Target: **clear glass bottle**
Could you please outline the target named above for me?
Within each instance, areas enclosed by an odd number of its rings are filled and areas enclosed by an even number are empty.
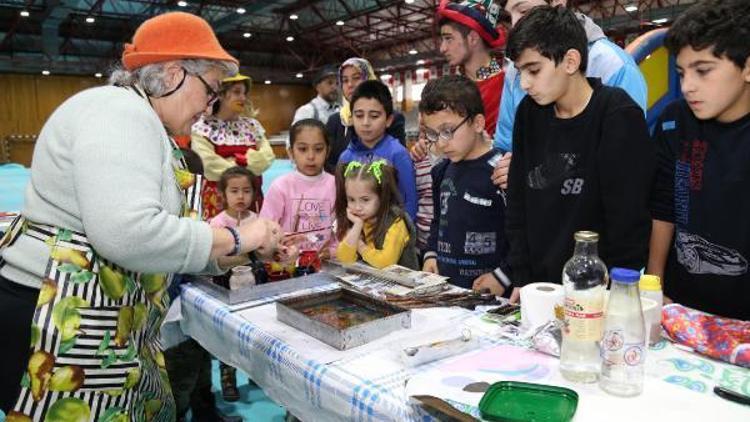
[[[597,233],[589,231],[578,231],[574,236],[576,242],[574,254],[564,266],[562,276],[565,293],[565,312],[560,361],[560,370],[563,377],[573,382],[592,383],[597,381],[601,366],[599,351],[599,344],[602,334],[604,299],[607,282],[607,268],[598,255],[597,246],[599,237]]]
[[[615,268],[611,271],[612,286],[605,314],[604,335],[601,344],[601,354],[602,360],[600,386],[604,391],[614,395],[626,397],[638,395],[642,392],[646,346],[645,327],[638,284],[640,273],[634,270]]]

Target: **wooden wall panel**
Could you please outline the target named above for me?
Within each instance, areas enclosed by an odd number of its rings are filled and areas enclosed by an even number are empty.
[[[302,85],[268,85],[254,84],[252,88],[250,97],[255,107],[259,110],[258,119],[264,127],[269,135],[274,135],[289,129],[295,112],[297,108],[311,100],[315,95],[314,90],[308,86]]]
[[[42,75],[0,74],[0,140],[9,135],[37,135],[45,122],[54,110],[69,97],[82,90],[105,83],[105,80],[91,77]],[[258,118],[270,136],[289,129],[295,110],[314,97],[314,90],[306,85],[272,85],[254,84],[251,91],[251,99],[260,112]],[[25,165],[30,165],[30,154],[34,144],[18,146],[19,151],[10,151],[12,159]]]

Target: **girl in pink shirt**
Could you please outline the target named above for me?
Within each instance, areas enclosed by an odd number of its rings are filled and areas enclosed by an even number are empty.
[[[332,175],[324,171],[323,167],[330,148],[325,126],[316,119],[304,119],[295,123],[290,130],[290,140],[289,155],[295,165],[295,170],[275,180],[266,194],[260,216],[278,222],[287,233],[306,232],[302,239],[297,245],[301,253],[308,251],[317,251],[323,259],[329,258],[336,247],[332,230],[336,194],[335,179]]]

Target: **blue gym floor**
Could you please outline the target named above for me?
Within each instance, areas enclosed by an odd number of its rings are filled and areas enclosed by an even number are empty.
[[[270,400],[256,384],[249,384],[247,376],[239,370],[237,374],[237,382],[241,397],[239,401],[232,403],[224,402],[221,397],[218,362],[213,361],[212,379],[219,409],[225,414],[234,415],[241,415],[247,422],[284,422],[285,409]],[[23,204],[23,193],[30,175],[29,169],[17,164],[5,164],[0,166],[0,211],[21,211]],[[282,159],[275,161],[269,169],[263,174],[264,180],[263,190],[267,191],[270,184],[275,178],[292,170],[292,166],[289,160]],[[0,415],[0,420],[4,419]]]

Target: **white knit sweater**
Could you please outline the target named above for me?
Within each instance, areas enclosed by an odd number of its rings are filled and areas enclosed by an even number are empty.
[[[149,273],[173,272],[180,273],[217,272],[215,261],[209,262],[213,234],[208,224],[179,217],[181,209],[181,193],[176,185],[171,160],[171,147],[165,130],[159,118],[146,100],[130,89],[107,86],[86,90],[70,98],[55,110],[44,126],[36,143],[31,170],[31,179],[26,189],[23,215],[33,222],[61,227],[85,233],[93,246],[101,256],[128,270]],[[0,271],[0,275],[25,286],[40,287],[50,252],[49,246],[28,236],[21,236],[16,243],[2,252],[7,264]]]

